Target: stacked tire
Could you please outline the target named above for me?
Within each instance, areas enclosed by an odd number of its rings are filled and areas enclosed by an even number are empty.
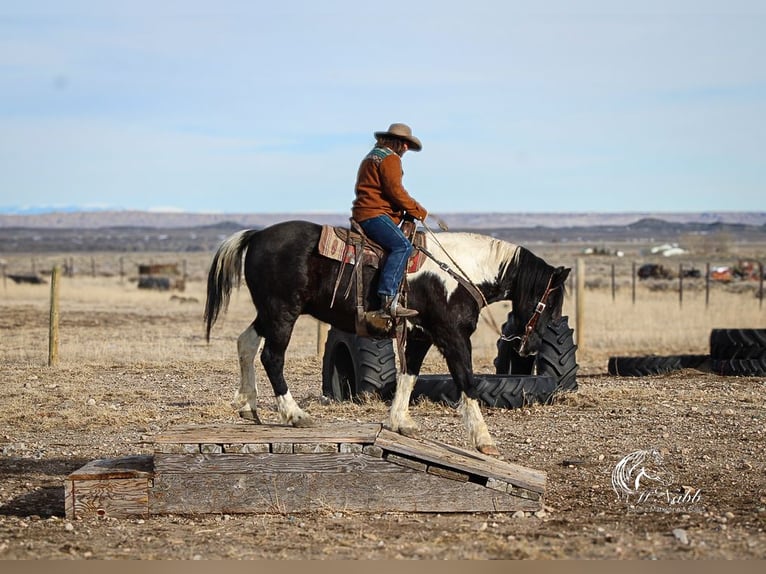
[[[709,355],[649,355],[647,356],[620,356],[610,357],[608,361],[608,374],[626,377],[641,377],[666,374],[688,368],[703,368],[709,360]]]
[[[711,370],[717,374],[729,376],[761,376],[766,375],[766,329],[713,329],[710,336]]]
[[[625,356],[609,357],[608,374],[629,377],[640,377],[666,374],[686,368],[708,369],[714,373],[727,376],[766,376],[766,329],[712,329],[710,335],[710,355],[672,355],[662,356],[654,355],[629,357]]]
[[[578,367],[576,360],[576,346],[573,341],[573,331],[568,325],[568,317],[550,323],[546,328],[539,352],[535,357],[523,358],[514,352],[509,340],[509,332],[513,323],[511,313],[503,327],[503,335],[497,342],[498,354],[494,362],[496,374],[475,374],[479,399],[487,406],[512,409],[535,403],[549,404],[559,392],[577,390],[576,374]],[[368,393],[386,400],[392,398],[396,384],[396,359],[391,339],[378,340],[360,337],[331,328],[328,334],[323,360],[322,389],[324,395],[335,400],[356,400]],[[455,407],[459,403],[460,393],[450,375],[423,375],[418,377],[410,400],[428,399]]]

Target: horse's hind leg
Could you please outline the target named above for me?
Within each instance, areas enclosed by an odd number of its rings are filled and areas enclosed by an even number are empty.
[[[235,396],[235,402],[239,407],[239,415],[243,418],[254,421],[258,424],[262,424],[257,413],[257,388],[254,361],[260,345],[262,338],[256,331],[252,323],[238,337],[237,344],[241,378],[239,389]]]
[[[295,427],[308,427],[313,426],[313,421],[308,413],[301,409],[291,395],[283,375],[285,350],[286,352],[287,342],[275,342],[275,338],[267,338],[261,356],[261,361],[272,385],[276,398],[277,406],[281,421],[285,424],[289,424]]]

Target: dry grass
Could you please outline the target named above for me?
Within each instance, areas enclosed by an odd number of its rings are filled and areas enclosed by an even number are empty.
[[[709,305],[705,305],[704,292],[685,292],[683,303],[679,305],[678,294],[671,292],[653,292],[643,288],[638,290],[635,305],[632,301],[630,292],[618,293],[614,301],[609,290],[586,290],[583,333],[577,338],[580,348],[579,355],[587,365],[611,355],[686,354],[707,354],[709,350],[709,339],[711,328],[766,328],[766,307],[759,307],[759,302],[751,294],[736,294],[721,290],[711,293]],[[576,323],[576,313],[571,313],[570,326],[574,327]]]
[[[254,311],[245,288],[234,292],[229,310],[214,327],[210,344],[205,342],[202,316],[205,297],[205,283],[191,280],[182,294],[137,289],[134,282],[122,281],[117,277],[76,277],[63,279],[60,293],[61,319],[60,355],[62,363],[81,364],[109,360],[119,363],[158,363],[178,361],[213,360],[232,356],[234,340],[253,318]],[[614,300],[609,289],[587,289],[585,293],[584,323],[583,332],[574,334],[578,345],[578,359],[585,368],[597,368],[610,355],[673,354],[707,354],[711,328],[766,328],[766,310],[750,292],[735,293],[720,289],[714,290],[706,307],[704,291],[687,291],[681,306],[676,291],[654,291],[640,284],[634,304],[629,290],[618,291]],[[23,360],[43,363],[47,356],[47,333],[50,291],[48,286],[17,285],[9,281],[3,291],[3,304],[24,312],[24,328],[33,328],[36,335],[33,340],[23,340],[10,332],[0,347],[0,360]],[[480,370],[496,356],[497,329],[505,322],[511,304],[498,302],[485,311],[473,339],[475,369]],[[290,358],[316,355],[316,331],[313,318],[301,317],[288,351]],[[563,309],[573,329],[577,323],[574,298],[570,293]],[[447,367],[433,349],[425,366],[438,372]]]

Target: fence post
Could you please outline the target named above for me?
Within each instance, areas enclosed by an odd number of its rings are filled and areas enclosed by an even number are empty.
[[[636,305],[635,304],[636,298],[636,265],[635,260],[632,264],[632,304]]]
[[[611,288],[612,300],[614,303],[615,299],[615,293],[616,289],[615,280],[615,265],[613,262],[611,265]]]
[[[49,341],[48,366],[53,366],[58,363],[59,355],[59,290],[60,266],[56,265],[52,270],[51,281],[50,311],[49,330]]]
[[[705,287],[705,304],[706,310],[709,306],[710,282],[710,264],[708,261],[706,264]]]
[[[759,309],[761,309],[763,304],[764,292],[764,267],[762,262],[759,262]]]
[[[584,328],[584,320],[585,276],[585,263],[582,258],[578,258],[576,262],[576,338],[579,351],[583,350],[585,341]]]
[[[679,262],[679,308],[682,308],[683,296],[683,264]]]

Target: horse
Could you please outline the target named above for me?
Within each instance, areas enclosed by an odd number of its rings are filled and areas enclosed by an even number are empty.
[[[513,344],[521,356],[535,355],[547,323],[560,318],[569,268],[551,266],[522,246],[474,233],[441,232],[432,235],[425,264],[407,276],[407,306],[420,312],[408,321],[404,368],[398,373],[396,389],[384,427],[407,436],[416,436],[419,429],[409,412],[409,399],[423,361],[432,344],[440,351],[462,396],[458,406],[472,446],[484,454],[500,456],[480,411],[472,367],[471,334],[475,331],[482,306],[503,300],[511,300],[516,324],[512,330]],[[257,393],[254,361],[262,342],[261,361],[276,397],[277,409],[282,423],[297,427],[312,426],[312,418],[294,401],[283,375],[285,353],[297,318],[305,313],[340,330],[355,333],[356,297],[335,297],[340,265],[349,265],[321,255],[317,249],[322,226],[308,221],[286,221],[261,229],[249,229],[236,232],[223,241],[213,257],[208,275],[204,317],[207,341],[221,311],[226,312],[233,287],[241,283],[242,269],[257,315],[237,339],[241,384],[235,396],[240,416],[261,424],[257,411]],[[365,309],[378,309],[381,302],[376,292],[378,269],[364,267]],[[460,270],[459,274],[443,260],[451,260]]]

